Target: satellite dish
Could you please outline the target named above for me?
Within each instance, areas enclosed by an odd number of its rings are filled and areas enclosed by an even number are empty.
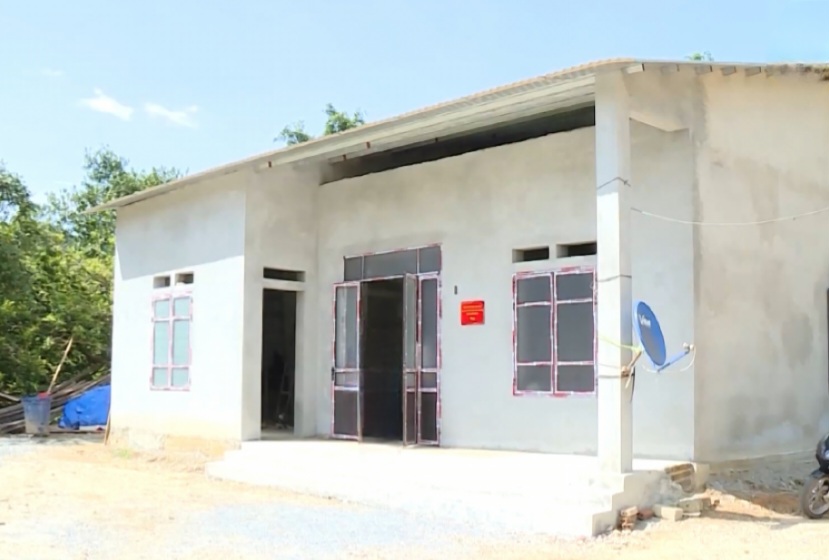
[[[682,351],[668,358],[664,336],[659,321],[650,306],[643,301],[638,301],[634,303],[633,316],[633,328],[644,353],[650,361],[657,373],[669,367],[690,353],[695,348],[690,344],[684,344]]]

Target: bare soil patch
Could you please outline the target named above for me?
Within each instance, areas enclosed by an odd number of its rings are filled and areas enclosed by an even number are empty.
[[[716,483],[707,493],[720,504],[715,511],[677,522],[657,521],[640,522],[635,531],[572,542],[538,536],[458,535],[438,552],[425,545],[363,544],[359,533],[348,529],[348,548],[332,543],[330,553],[303,553],[301,542],[283,546],[289,528],[274,527],[272,544],[254,546],[237,525],[219,519],[193,529],[205,538],[182,540],[180,544],[159,551],[159,535],[167,535],[168,542],[176,543],[176,531],[187,531],[188,515],[209,514],[222,508],[265,505],[306,510],[326,518],[313,533],[320,539],[342,542],[329,536],[350,513],[367,508],[271,489],[208,480],[204,474],[205,455],[135,453],[105,447],[99,443],[49,446],[0,460],[0,558],[62,559],[110,559],[115,549],[119,559],[160,558],[202,560],[240,558],[425,558],[552,560],[660,560],[680,556],[686,560],[749,557],[753,560],[819,557],[829,522],[809,522],[797,515],[797,485],[746,484],[746,474]],[[74,523],[86,533],[82,543],[66,527]]]

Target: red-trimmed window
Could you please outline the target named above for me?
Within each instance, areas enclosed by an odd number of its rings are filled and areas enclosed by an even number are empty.
[[[594,273],[593,269],[577,268],[543,273],[519,273],[514,278],[514,371],[513,388],[515,394],[550,394],[561,395],[594,393],[596,385],[596,339],[595,316],[596,306]]]
[[[189,293],[171,293],[157,296],[153,302],[153,348],[153,362],[150,383],[152,390],[186,390],[190,388],[192,297]]]

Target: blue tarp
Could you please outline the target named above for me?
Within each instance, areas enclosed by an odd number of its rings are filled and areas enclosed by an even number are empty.
[[[102,385],[91,389],[67,402],[64,407],[58,426],[63,429],[76,429],[83,427],[106,425],[109,412],[111,391],[109,385]]]

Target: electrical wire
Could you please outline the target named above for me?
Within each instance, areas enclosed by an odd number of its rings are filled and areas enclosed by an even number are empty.
[[[730,227],[744,227],[757,226],[796,220],[802,218],[809,217],[829,212],[829,206],[797,214],[759,220],[739,222],[726,222],[685,220],[648,211],[638,208],[632,206],[631,211],[649,217],[665,221],[684,225],[707,226]],[[597,186],[596,192],[617,181],[628,187],[633,187],[630,181],[620,176],[617,176]]]
[[[685,220],[662,215],[636,208],[631,208],[631,211],[649,217],[668,222],[686,225],[705,226],[734,227],[757,226],[791,221],[824,213],[829,212],[829,207],[822,208],[803,213],[762,220],[739,222],[709,222],[703,221]]]
[[[751,227],[786,222],[823,214],[829,212],[829,206],[796,214],[758,220],[746,221],[711,221],[687,220],[664,215],[634,207],[630,210],[644,216],[676,224],[699,226],[728,227]],[[627,345],[599,334],[599,338],[620,348],[635,352],[644,351],[642,345]],[[620,176],[617,176],[597,186],[597,191],[617,181],[628,187],[634,187],[629,181]],[[690,348],[691,358],[688,364],[678,370],[680,373],[687,371],[694,366],[697,350],[695,345]],[[628,384],[635,386],[635,366],[628,379]],[[597,363],[598,366],[623,369],[617,364],[603,364]],[[661,373],[656,370],[642,366],[644,370],[650,373]],[[634,394],[631,390],[631,399]]]
[[[633,402],[635,392],[636,378],[636,365],[631,370],[625,385],[626,390],[629,386],[631,391],[630,398],[630,402]],[[599,335],[599,338],[617,346],[621,348],[644,352],[644,348],[641,345],[637,347],[622,344],[606,337]],[[689,370],[694,364],[696,356],[696,346],[694,345],[691,350],[692,355],[691,360],[686,366],[677,371],[681,373]],[[597,362],[597,365],[622,370],[618,364],[611,365],[609,364],[602,364]],[[642,366],[645,371],[658,374],[662,372]]]
[[[664,215],[634,207],[629,209],[646,217],[683,225],[725,227],[747,227],[758,226],[797,220],[829,212],[829,206],[797,214],[765,219],[739,222],[730,222],[687,220]],[[599,338],[620,348],[630,350],[635,352],[644,350],[642,346],[627,345],[600,335]],[[628,187],[634,187],[629,181],[619,175],[597,186],[597,191],[617,181]],[[689,363],[677,371],[682,372],[688,371],[694,365],[696,357],[696,345],[689,350],[692,355]],[[635,366],[631,372],[628,382],[635,384]],[[601,364],[596,365],[617,369],[620,365]],[[644,370],[650,373],[661,373],[655,370],[642,366]]]
[[[600,334],[596,337],[604,341],[609,343],[619,348],[628,350],[635,351],[639,350],[643,348],[641,345],[627,345],[625,344]]]
[[[634,352],[639,351],[644,351],[644,347],[641,345],[627,345],[620,342],[599,334],[598,338],[619,348],[630,350]],[[678,370],[679,374],[689,370],[694,364],[696,356],[696,346],[693,345],[689,353],[691,353],[691,361],[684,367]],[[599,366],[617,369],[621,369],[618,364],[612,364],[614,365],[597,363]],[[662,372],[642,366],[643,369],[649,373],[653,373],[657,374]]]
[[[695,346],[690,350],[691,358],[690,363],[682,368],[677,370],[678,374],[689,370],[694,364],[696,356],[696,348]],[[653,373],[658,374],[663,372],[661,371],[651,369],[644,366],[643,365],[643,369],[649,373]]]

